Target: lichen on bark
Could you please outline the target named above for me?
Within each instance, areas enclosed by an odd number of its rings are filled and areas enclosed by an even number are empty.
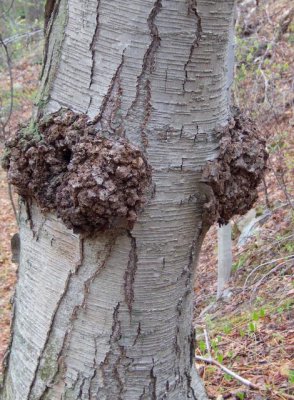
[[[241,114],[240,110],[234,109],[229,123],[224,127],[216,129],[215,133],[219,141],[219,153],[216,159],[207,162],[203,169],[202,176],[202,182],[210,187],[209,201],[204,206],[204,220],[207,225],[211,225],[217,220],[220,225],[226,224],[235,215],[243,215],[252,207],[258,196],[257,188],[265,171],[268,155],[265,142],[253,121]]]
[[[142,151],[122,138],[107,138],[103,132],[98,132],[86,115],[82,114],[77,114],[67,109],[58,112],[45,117],[34,123],[19,129],[15,136],[6,143],[6,153],[2,163],[7,170],[9,183],[13,184],[21,196],[34,198],[43,211],[55,211],[68,228],[72,228],[76,233],[84,233],[115,228],[132,228],[145,201],[145,195],[151,181],[151,169]]]

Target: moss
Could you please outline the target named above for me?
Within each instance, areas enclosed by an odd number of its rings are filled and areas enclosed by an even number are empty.
[[[39,371],[39,375],[42,380],[47,383],[53,378],[58,368],[56,356],[56,348],[55,350],[53,346],[52,349],[48,348],[47,355],[46,359],[44,360],[43,361],[42,365]]]

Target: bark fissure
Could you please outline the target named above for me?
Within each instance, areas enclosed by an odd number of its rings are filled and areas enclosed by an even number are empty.
[[[38,104],[37,116],[39,117],[43,114],[45,105],[49,102],[53,85],[61,60],[61,53],[66,36],[65,28],[68,22],[68,9],[65,0],[55,0],[50,5],[50,0],[48,0],[48,15],[49,19],[47,21],[44,50],[44,61],[41,73],[41,85],[38,98],[39,106]],[[50,58],[49,63],[47,62],[48,54]]]
[[[90,76],[89,88],[91,92],[91,89],[93,84],[95,67],[96,44],[98,39],[100,26],[99,21],[99,9],[101,0],[97,0],[96,13],[96,24],[91,43],[90,44],[89,49],[91,53],[92,61],[91,65]],[[88,111],[92,103],[93,97],[93,96],[90,92],[90,98],[88,107]]]
[[[121,131],[123,129],[119,129],[122,122],[121,118],[117,118],[117,113],[120,107],[120,100],[122,93],[120,82],[120,77],[124,63],[125,58],[125,54],[126,48],[122,52],[121,60],[110,82],[107,93],[104,97],[100,110],[99,114],[94,118],[93,123],[96,124],[100,123],[103,129],[109,129],[113,132]]]
[[[69,344],[71,339],[71,334],[73,331],[74,322],[78,317],[79,311],[85,308],[86,304],[87,298],[90,292],[91,283],[96,279],[106,266],[108,260],[111,254],[112,248],[115,242],[115,238],[111,238],[109,242],[107,242],[104,250],[105,254],[104,259],[100,266],[95,271],[92,276],[91,276],[85,281],[84,286],[82,291],[83,295],[82,302],[78,305],[74,306],[73,310],[68,320],[68,324],[66,330],[65,340],[63,342],[57,358],[58,367],[53,377],[51,377],[51,381],[46,384],[47,388],[44,389],[48,391],[53,384],[57,384],[60,378],[60,371],[65,370],[66,368],[65,351]],[[76,275],[77,276],[81,267],[83,266],[84,248],[84,239],[80,238],[79,242],[80,244],[79,248],[80,258],[75,265],[75,271],[71,274],[69,278],[71,278]],[[46,346],[48,347],[48,342],[44,347],[43,355],[44,355]],[[70,283],[69,281],[68,287]]]
[[[194,389],[192,385],[192,379],[191,375],[187,372],[185,374],[187,383],[188,395],[189,398],[191,398],[191,396],[194,400],[198,400],[198,398],[196,396]]]
[[[44,55],[43,67],[42,68],[41,75],[40,79],[42,79],[45,67],[47,63],[47,60],[49,44],[50,36],[51,34],[54,21],[59,9],[60,1],[62,0],[47,0],[45,6],[44,27],[45,34]]]
[[[114,399],[123,400],[123,395],[125,388],[124,382],[125,382],[124,370],[134,361],[127,357],[125,347],[120,344],[120,340],[122,336],[121,323],[119,319],[120,303],[118,303],[113,312],[113,321],[111,334],[109,342],[109,349],[104,360],[99,366],[103,376],[103,387],[99,388],[98,389],[97,397],[106,398],[104,399],[110,400]]]
[[[149,391],[151,398],[151,400],[157,400],[157,395],[156,391],[157,385],[157,378],[154,372],[154,359],[153,362],[153,367],[151,369],[150,374],[150,378]]]
[[[151,39],[151,42],[144,55],[141,74],[137,77],[136,91],[136,95],[126,115],[126,119],[130,118],[140,105],[143,110],[136,113],[136,120],[140,114],[140,120],[138,126],[141,136],[142,147],[146,149],[148,142],[145,130],[152,110],[151,97],[151,90],[150,75],[155,71],[155,61],[156,53],[160,46],[161,40],[158,28],[155,21],[162,8],[162,0],[156,0],[147,20]]]
[[[66,297],[68,288],[70,284],[71,278],[74,274],[73,272],[70,272],[67,277],[63,291],[56,305],[56,307],[52,315],[47,333],[44,344],[40,353],[38,357],[33,378],[31,382],[27,398],[27,400],[29,400],[38,377],[39,371],[41,367],[41,362],[43,359],[48,345],[51,338],[52,331],[58,314],[58,310],[59,310],[63,300]]]
[[[197,9],[197,0],[188,0],[188,15],[193,14],[194,14],[196,23],[196,26],[195,37],[191,45],[188,59],[185,64],[184,67],[184,71],[185,75],[183,85],[183,91],[185,92],[186,88],[185,87],[188,80],[188,67],[192,60],[192,58],[195,48],[198,47],[201,39],[202,33],[202,21]]]
[[[137,249],[136,238],[132,236],[130,232],[128,234],[130,238],[131,243],[131,247],[129,255],[129,260],[127,268],[125,273],[124,280],[125,300],[127,304],[130,313],[130,315],[132,311],[132,307],[134,300],[134,285],[135,277],[137,269],[137,264],[138,260]]]

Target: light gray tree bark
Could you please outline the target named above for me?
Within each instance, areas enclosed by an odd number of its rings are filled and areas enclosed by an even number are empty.
[[[203,400],[207,398],[194,366],[194,330],[192,326],[194,272],[202,241],[208,228],[202,217],[203,204],[208,201],[206,185],[200,182],[202,165],[217,155],[218,140],[213,132],[217,125],[226,125],[229,114],[227,90],[228,45],[233,16],[233,0],[114,0],[55,0],[47,24],[47,41],[39,105],[46,115],[65,107],[97,119],[97,128],[102,126],[115,133],[124,132],[127,139],[144,150],[152,168],[153,194],[132,231],[104,232],[87,239],[73,233],[53,214],[44,214],[35,203],[22,201],[20,211],[20,235],[21,243],[19,275],[15,298],[12,338],[1,396],[3,400],[95,399],[104,400],[181,400],[192,399]]]
[[[230,278],[231,273],[232,269],[232,235],[231,222],[218,228],[218,267],[217,290],[217,298],[221,298],[220,297],[226,284]]]

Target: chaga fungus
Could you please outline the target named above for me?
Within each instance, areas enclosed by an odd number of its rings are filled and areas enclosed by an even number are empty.
[[[261,138],[255,124],[250,119],[243,116],[238,110],[234,110],[233,115],[231,119],[226,127],[217,131],[217,136],[221,138],[218,157],[214,160],[207,162],[203,170],[202,177],[202,182],[210,186],[212,194],[209,200],[204,206],[204,219],[206,223],[210,225],[217,220],[220,225],[226,224],[235,214],[243,215],[252,207],[258,196],[257,188],[265,171],[268,154],[266,150],[265,140]]]
[[[82,233],[97,231],[120,227],[130,229],[132,228],[145,201],[145,194],[151,182],[151,170],[142,151],[123,138],[111,139],[102,136],[88,120],[86,115],[76,114],[69,110],[63,110],[40,120],[37,125],[20,129],[15,136],[6,143],[6,155],[3,161],[3,165],[8,171],[8,181],[13,184],[20,195],[34,198],[43,211],[55,211],[68,228],[72,228],[75,232]]]

